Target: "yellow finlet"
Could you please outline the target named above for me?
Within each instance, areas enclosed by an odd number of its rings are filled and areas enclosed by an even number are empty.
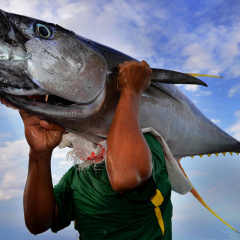
[[[213,211],[208,207],[208,206],[203,200],[199,194],[193,186],[190,181],[182,167],[180,163],[180,161],[178,161],[179,166],[186,177],[189,181],[193,188],[191,191],[191,192],[196,199],[206,208],[215,216],[221,221],[233,230],[237,232],[238,234],[239,232],[227,223],[221,218]]]
[[[219,153],[214,153],[218,158]]]
[[[233,156],[233,152],[229,152],[231,156],[232,154]]]
[[[194,157],[195,156],[191,156],[192,160]]]
[[[223,77],[211,75],[201,74],[189,73],[185,73],[194,77],[200,77],[198,76],[207,77],[219,78],[223,78]]]
[[[202,158],[204,155],[198,155]]]
[[[212,154],[207,154],[209,158]]]
[[[222,152],[223,156],[227,155],[226,154],[226,152]]]

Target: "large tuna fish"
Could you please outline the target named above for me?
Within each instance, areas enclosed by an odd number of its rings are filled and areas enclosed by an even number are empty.
[[[59,26],[34,19],[0,11],[0,95],[15,105],[43,118],[61,125],[69,131],[79,135],[94,143],[106,138],[119,97],[116,86],[116,68],[119,63],[132,58],[115,50],[79,36]],[[225,133],[204,116],[193,104],[175,85],[163,83],[202,83],[195,78],[184,74],[163,70],[153,69],[152,79],[159,82],[153,82],[143,95],[141,99],[140,116],[142,128],[151,126],[161,134],[166,141],[173,154],[177,158],[188,156],[222,152],[240,152],[240,143]],[[48,95],[48,101],[45,100]]]

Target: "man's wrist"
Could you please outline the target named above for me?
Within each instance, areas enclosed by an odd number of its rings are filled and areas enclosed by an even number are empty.
[[[122,89],[121,90],[121,96],[134,98],[139,99],[141,95],[141,93],[135,89],[134,88],[126,87]]]
[[[29,160],[32,161],[38,162],[41,161],[47,161],[47,162],[51,160],[52,151],[54,150],[51,150],[43,152],[39,152],[35,151],[31,148],[30,149],[29,156]]]

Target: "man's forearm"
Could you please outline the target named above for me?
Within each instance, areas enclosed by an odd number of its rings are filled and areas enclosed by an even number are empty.
[[[150,177],[152,169],[151,154],[147,144],[142,134],[138,117],[140,96],[134,92],[128,89],[127,89],[122,92],[110,130],[107,139],[108,146],[107,155],[107,169],[110,182],[114,190],[121,192],[126,191],[138,186]]]
[[[51,226],[54,217],[55,203],[53,189],[51,173],[51,152],[38,154],[31,150],[30,149],[29,158],[29,167],[27,180],[24,192],[24,205],[25,223],[31,233],[37,234],[48,230]]]

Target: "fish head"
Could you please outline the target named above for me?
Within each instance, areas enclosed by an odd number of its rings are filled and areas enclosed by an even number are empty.
[[[90,44],[88,40],[83,38],[79,39],[74,32],[65,29],[57,25],[31,18],[1,11],[0,14],[0,94],[15,105],[42,117],[47,119],[56,118],[63,118],[67,114],[78,120],[85,118],[97,112],[100,108],[105,98],[106,90],[107,63],[101,54]],[[47,94],[50,100],[46,104],[45,99]],[[50,104],[52,100],[55,104]]]

